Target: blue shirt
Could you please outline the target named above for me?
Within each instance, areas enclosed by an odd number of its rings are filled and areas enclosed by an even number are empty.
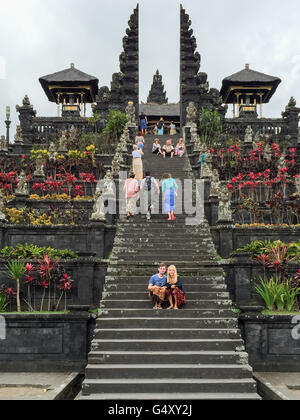
[[[162,278],[161,279],[157,273],[156,275],[152,276],[149,282],[149,284],[154,285],[152,286],[165,287],[167,284],[167,276],[165,276]]]
[[[137,158],[141,158],[141,155],[139,151],[138,150],[133,152],[132,151],[132,155],[133,159]]]
[[[163,194],[166,190],[177,190],[178,188],[178,186],[176,182],[173,178],[169,178],[169,179],[163,181],[162,184],[162,190]]]

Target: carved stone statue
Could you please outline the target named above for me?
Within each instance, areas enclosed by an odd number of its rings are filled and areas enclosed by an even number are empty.
[[[131,126],[135,126],[136,124],[135,108],[133,102],[130,101],[127,106],[126,109],[126,113],[127,121],[128,119],[127,125]]]
[[[71,128],[69,131],[70,136],[68,141],[75,143],[77,142],[78,132],[76,128],[75,128],[73,124]]]
[[[198,111],[194,103],[195,102],[190,102],[186,110],[187,112],[187,119],[186,126],[190,127],[194,127],[197,126],[197,113]]]
[[[21,126],[17,126],[16,129],[16,133],[14,137],[14,143],[17,144],[24,144],[23,139],[22,130]]]
[[[44,178],[45,177],[44,168],[44,158],[40,155],[39,155],[36,160],[36,169],[34,173],[34,177],[40,177]]]
[[[214,169],[212,172],[211,188],[210,195],[212,197],[218,197],[219,189],[220,180],[219,177],[219,173],[217,169]]]
[[[206,153],[205,160],[205,161],[201,168],[201,178],[207,178],[211,179],[213,175],[212,164],[212,159],[213,157],[209,149]]]
[[[22,170],[18,178],[18,186],[16,190],[16,194],[23,195],[27,195],[29,194],[29,190],[27,181],[27,177],[24,171],[25,170]]]
[[[0,152],[8,152],[8,148],[7,143],[5,136],[1,136],[0,141]]]
[[[56,161],[57,153],[55,144],[52,141],[49,147],[49,160],[54,161]]]
[[[300,196],[300,175],[297,179],[296,177],[296,193],[299,198]]]
[[[220,182],[218,194],[219,201],[218,214],[218,220],[221,221],[232,221],[231,200],[231,192],[228,190],[226,182]]]
[[[7,220],[6,221],[5,208],[6,208],[3,195],[2,192],[1,188],[0,190],[0,222],[6,222]]]
[[[114,187],[113,179],[111,171],[108,171],[104,179],[104,184],[102,189],[103,182],[99,182],[97,185],[96,190],[94,197],[94,202],[93,213],[90,220],[99,221],[105,221],[105,201],[110,197],[114,197],[114,190],[113,185]]]
[[[265,146],[263,155],[264,159],[265,159],[269,162],[271,162],[272,158],[272,150],[271,146],[267,143]]]
[[[61,136],[59,140],[59,143],[58,152],[62,153],[66,153],[68,150],[68,140],[66,136],[66,132],[64,131]]]
[[[252,143],[253,141],[253,134],[254,134],[252,129],[250,125],[248,125],[245,131],[245,135],[244,142],[247,143]]]

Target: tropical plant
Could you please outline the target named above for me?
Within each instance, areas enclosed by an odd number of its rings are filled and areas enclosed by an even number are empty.
[[[54,249],[50,247],[39,247],[33,244],[18,244],[14,247],[8,246],[0,250],[0,258],[13,259],[22,259],[29,260],[42,259],[45,254],[53,258],[69,259],[73,259],[77,258],[77,254],[72,251],[67,249],[63,250],[58,249]]]
[[[5,312],[7,307],[9,304],[7,297],[6,298],[5,294],[0,292],[0,311],[1,313]]]
[[[279,311],[285,311],[283,310],[291,311],[294,309],[296,302],[296,298],[300,293],[300,287],[293,287],[293,279],[288,279],[282,282],[278,278],[274,279],[273,277],[268,280],[266,280],[260,277],[259,279],[260,283],[255,285],[255,289],[258,294],[262,297],[268,310],[273,311],[275,307]]]
[[[124,129],[127,122],[127,119],[125,114],[120,111],[112,110],[108,116],[108,120],[106,126],[103,131],[104,134],[110,134],[115,138],[119,137],[122,133]]]
[[[220,114],[217,110],[212,111],[208,109],[202,108],[200,112],[199,119],[198,127],[200,138],[202,143],[209,147],[213,147],[218,142],[220,135],[222,131],[222,126]]]
[[[9,264],[5,265],[6,270],[5,274],[6,274],[12,279],[16,281],[17,287],[16,297],[17,301],[17,312],[21,312],[20,291],[20,282],[22,277],[25,273],[26,271],[26,267],[23,261],[14,260],[9,262],[7,263]]]

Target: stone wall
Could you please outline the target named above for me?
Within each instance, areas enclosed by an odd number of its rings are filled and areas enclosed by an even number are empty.
[[[244,314],[239,317],[242,334],[246,344],[246,350],[249,355],[249,362],[255,372],[300,372],[300,339],[293,339],[292,332],[296,325],[293,321],[293,316],[264,316],[260,314]]]
[[[25,314],[27,315],[4,314],[4,318],[6,325],[6,339],[0,339],[0,371],[5,372],[52,372],[71,371],[82,372],[87,364],[87,355],[90,350],[91,337],[95,322],[95,317],[87,313],[71,313],[67,315],[52,314],[46,315]]]

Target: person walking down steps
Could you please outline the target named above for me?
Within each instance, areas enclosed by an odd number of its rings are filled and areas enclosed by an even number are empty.
[[[162,183],[162,193],[164,193],[164,213],[168,213],[169,217],[168,221],[174,221],[175,219],[174,210],[175,212],[175,196],[177,196],[177,194],[178,186],[176,182],[173,178],[171,174],[164,174],[164,179]]]
[[[148,170],[146,173],[146,178],[143,179],[140,186],[141,194],[142,207],[146,215],[147,222],[151,220],[151,213],[154,213],[156,206],[158,209],[159,203],[158,198],[160,194],[160,190],[159,185],[155,178],[151,176],[151,174]]]

